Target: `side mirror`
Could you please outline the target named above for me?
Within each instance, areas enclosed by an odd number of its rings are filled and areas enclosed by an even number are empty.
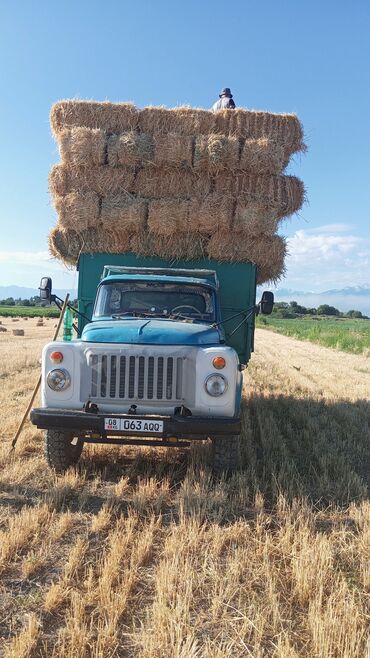
[[[262,314],[267,315],[271,314],[273,309],[274,303],[274,295],[272,292],[268,291],[264,291],[259,305]]]
[[[43,277],[40,282],[39,290],[40,292],[40,298],[41,300],[51,302],[52,280],[50,277]]]

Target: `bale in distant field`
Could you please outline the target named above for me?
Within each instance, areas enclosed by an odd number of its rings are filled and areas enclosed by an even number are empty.
[[[305,195],[304,185],[301,180],[293,176],[271,175],[254,175],[237,172],[232,173],[220,173],[215,179],[215,191],[220,194],[230,195],[234,198],[237,197],[241,202],[246,203],[253,201],[262,204],[266,207],[275,209],[277,216],[282,216],[291,214],[299,210],[304,201]]]
[[[138,171],[134,184],[134,191],[139,195],[149,198],[155,199],[171,197],[180,197],[201,196],[205,195],[210,191],[211,181],[206,172],[199,175],[185,169],[174,168],[165,168],[153,166],[144,167]]]
[[[181,135],[185,135],[192,136],[198,134],[209,133],[213,131],[214,122],[215,118],[213,113],[207,110],[199,109],[188,107],[179,107],[171,109],[167,109],[163,107],[147,107],[139,112],[139,126],[142,131],[155,135],[160,134],[177,133]]]
[[[131,239],[130,246],[132,251],[139,256],[145,257],[156,256],[166,259],[174,263],[178,260],[193,260],[207,258],[206,248],[207,238],[196,233],[176,233],[170,236],[158,235],[145,231],[134,235]]]
[[[169,199],[151,200],[149,204],[148,227],[149,231],[155,234],[169,236],[179,232],[183,233],[189,232],[189,211],[190,201],[181,199],[173,199]]]
[[[3,326],[0,326],[0,332],[7,332],[7,328]]]
[[[273,174],[281,172],[286,162],[284,148],[282,145],[266,137],[256,139],[246,139],[242,148],[240,160],[240,168],[254,174]]]
[[[59,149],[62,162],[69,165],[90,167],[104,164],[106,155],[106,141],[107,139],[105,131],[98,129],[91,129],[83,127],[77,127],[70,129],[64,129],[58,137]]]
[[[19,322],[19,318],[18,317],[14,317],[10,319],[12,320],[10,321],[15,322]]]
[[[143,165],[152,162],[154,158],[154,148],[153,139],[150,135],[143,133],[138,133],[134,131],[127,131],[120,134],[113,134],[108,139],[108,161],[109,165],[114,167]]]
[[[131,195],[125,194],[119,195],[111,195],[102,199],[100,219],[102,223],[103,228],[123,230],[130,232],[136,232],[143,229],[148,212],[148,202],[144,199],[136,198]]]
[[[202,198],[195,198],[191,199],[189,215],[189,230],[193,232],[205,233],[209,235],[220,229],[229,230],[231,229],[234,207],[234,202],[231,198],[216,194],[210,194]]]
[[[23,329],[13,329],[12,332],[13,335],[16,336],[24,336],[25,333]]]
[[[212,236],[208,244],[207,251],[209,257],[216,260],[227,262],[242,262],[249,261],[257,264],[257,283],[263,283],[270,280],[275,281],[279,280],[284,274],[284,260],[286,253],[286,244],[284,238],[276,235],[267,235],[263,234],[255,235],[245,234],[244,232],[234,233],[219,231]]]
[[[118,133],[127,130],[131,130],[137,127],[139,114],[137,108],[131,103],[126,102],[118,103],[75,100],[64,100],[54,104],[51,110],[50,120],[53,133],[57,138],[62,128],[80,126],[94,129],[98,128],[112,132]]]
[[[132,193],[133,191],[135,172],[134,168],[125,167],[113,168],[106,165],[97,167],[85,168],[87,167],[70,167],[60,164],[52,167],[49,174],[49,187],[50,193],[54,196],[58,195],[63,196],[72,192],[85,192],[89,190],[101,196],[110,194],[127,193]]]
[[[194,161],[194,168],[215,171],[222,169],[234,169],[238,167],[239,163],[239,139],[235,137],[228,137],[218,134],[213,133],[206,135],[200,135],[195,138]]]
[[[193,148],[194,136],[181,135],[173,133],[168,134],[163,134],[155,135],[154,139],[155,151],[155,156],[154,161],[157,166],[172,166],[177,167],[192,166]]]
[[[82,192],[72,192],[63,197],[54,196],[54,204],[58,214],[59,223],[62,228],[69,228],[79,230],[92,226],[96,226],[99,220],[100,208],[99,196],[94,191],[86,191]]]

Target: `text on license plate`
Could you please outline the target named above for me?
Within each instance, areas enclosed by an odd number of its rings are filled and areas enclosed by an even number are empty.
[[[163,433],[163,421],[150,420],[137,418],[133,419],[105,418],[104,423],[105,430],[110,431],[126,431],[141,433]]]

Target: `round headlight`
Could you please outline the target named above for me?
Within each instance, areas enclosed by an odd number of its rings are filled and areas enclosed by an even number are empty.
[[[66,370],[61,368],[59,369],[55,369],[50,371],[47,376],[47,383],[50,388],[54,391],[58,391],[58,392],[62,391],[66,389],[70,386],[71,380],[69,372]]]
[[[226,378],[222,375],[214,374],[207,377],[205,381],[205,388],[208,394],[214,397],[218,397],[222,395],[226,391],[227,387],[227,382]]]

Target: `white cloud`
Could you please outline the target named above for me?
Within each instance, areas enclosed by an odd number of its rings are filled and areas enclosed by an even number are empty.
[[[30,287],[37,287],[41,276],[49,274],[53,276],[53,283],[55,287],[61,288],[76,287],[77,278],[77,274],[75,270],[64,265],[55,259],[53,259],[47,251],[0,251],[0,285],[18,285]]]
[[[348,225],[332,224],[313,230],[299,230],[287,240],[289,253],[286,261],[287,275],[283,285],[292,288],[298,287],[303,290],[324,290],[328,288],[340,288],[344,286],[370,284],[370,240],[362,238],[353,234],[353,228]]]

